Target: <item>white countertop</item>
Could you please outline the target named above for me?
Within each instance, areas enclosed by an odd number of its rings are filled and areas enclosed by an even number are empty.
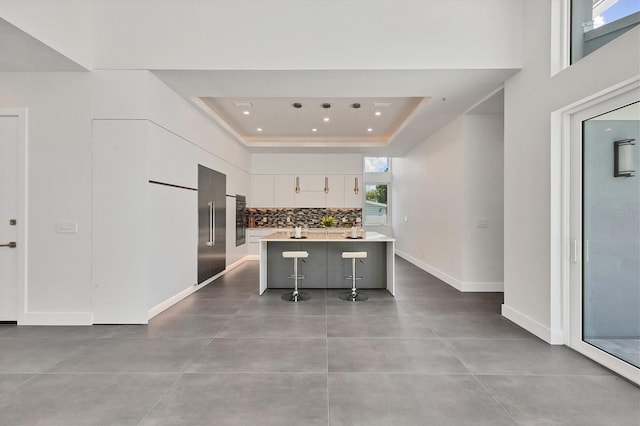
[[[351,235],[351,230],[349,229],[344,231],[332,232],[331,231],[327,234],[323,231],[311,231],[302,234],[304,238],[299,239],[291,238],[295,235],[293,231],[286,231],[276,232],[262,238],[260,241],[288,241],[311,242],[384,242],[393,242],[395,239],[379,233],[370,231],[367,231],[365,237],[356,239],[349,238]]]

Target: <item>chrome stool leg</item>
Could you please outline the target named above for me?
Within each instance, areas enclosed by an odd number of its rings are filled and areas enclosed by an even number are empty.
[[[356,285],[356,281],[362,279],[362,277],[356,277],[356,259],[360,259],[368,257],[366,252],[342,252],[342,258],[350,258],[352,262],[352,274],[344,278],[352,280],[352,286],[351,290],[343,293],[339,295],[340,299],[354,302],[359,301],[364,301],[368,299],[368,295],[365,294],[357,290]]]
[[[308,257],[308,252],[283,252],[283,257],[293,259],[293,275],[287,277],[294,280],[294,289],[292,292],[288,292],[282,295],[280,299],[287,301],[295,302],[307,300],[311,298],[310,294],[299,290],[298,285],[298,281],[305,278],[305,276],[298,273],[298,258],[304,258]]]

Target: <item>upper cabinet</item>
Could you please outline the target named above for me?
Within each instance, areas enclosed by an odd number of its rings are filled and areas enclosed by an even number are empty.
[[[251,207],[278,208],[362,208],[362,175],[345,175],[341,174],[321,175],[257,175],[253,176]]]
[[[298,175],[294,177],[297,186],[295,187],[294,196],[294,207],[311,208],[319,208],[326,207],[326,195],[324,191],[325,187],[325,175]]]
[[[295,185],[295,176],[291,175],[276,175],[273,177],[274,181],[273,206],[280,208],[294,207]]]
[[[250,207],[274,207],[274,175],[254,175],[252,178],[252,193]]]
[[[345,207],[345,200],[344,196],[345,194],[344,175],[327,175],[327,185],[328,191],[326,195],[326,207],[331,208],[340,208]]]
[[[357,175],[344,175],[344,207],[349,208],[362,208],[362,201],[364,196],[363,189],[362,179],[362,175],[355,174]]]

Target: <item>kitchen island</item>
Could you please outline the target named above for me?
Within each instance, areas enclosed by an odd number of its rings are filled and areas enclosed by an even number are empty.
[[[362,263],[358,262],[356,275],[364,278],[357,283],[359,289],[386,288],[392,296],[395,291],[395,239],[375,232],[367,232],[362,238],[350,239],[351,233],[348,229],[347,232],[308,232],[301,238],[293,238],[294,232],[277,232],[260,239],[260,271],[259,294],[263,294],[267,288],[290,289],[294,284],[287,277],[292,274],[293,267],[291,259],[283,259],[282,252],[303,250],[309,252],[309,257],[299,261],[299,273],[307,278],[299,283],[301,289],[322,288],[351,288],[351,281],[343,278],[351,274],[351,262],[340,257],[343,251],[365,251],[369,254]]]

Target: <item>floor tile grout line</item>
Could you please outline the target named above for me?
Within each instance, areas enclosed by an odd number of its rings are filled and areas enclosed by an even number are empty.
[[[496,398],[486,387],[479,379],[475,374],[471,374],[474,379],[482,388],[496,404],[498,404],[507,415],[515,424],[519,423],[512,415],[510,411],[500,402],[496,399]]]
[[[186,373],[180,373],[176,379],[159,398],[153,406],[149,410],[141,419],[137,424],[138,426],[143,424],[144,422],[151,413],[157,408],[160,403],[165,397],[176,385],[184,375]]]
[[[0,397],[14,391],[15,390],[33,380],[36,380],[34,379],[42,373],[0,373],[0,374],[15,375],[29,375],[31,376],[27,378],[21,382],[9,388],[4,391],[0,392]]]

